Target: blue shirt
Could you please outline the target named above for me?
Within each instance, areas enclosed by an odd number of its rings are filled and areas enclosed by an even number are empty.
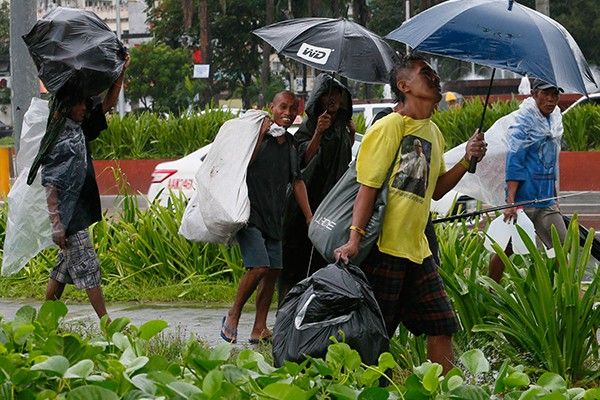
[[[506,181],[518,181],[519,184],[514,201],[517,202],[542,199],[556,196],[557,161],[559,148],[551,132],[550,118],[544,118],[545,122],[535,121],[530,118],[518,116],[516,124],[509,128],[509,148],[506,160]],[[555,205],[555,199],[529,205],[531,207],[545,208]]]

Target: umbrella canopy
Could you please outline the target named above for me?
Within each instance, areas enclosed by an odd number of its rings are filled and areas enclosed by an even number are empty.
[[[416,50],[512,71],[522,75],[538,78],[565,89],[585,94],[598,87],[587,63],[580,49],[568,31],[557,22],[538,12],[515,2],[504,0],[449,0],[418,14],[385,37],[408,44]]]
[[[315,18],[298,18],[284,21],[258,29],[253,32],[270,45],[280,54],[320,70],[336,73],[349,79],[369,83],[387,83],[390,72],[397,58],[395,51],[379,36],[360,25],[347,19]]]
[[[124,64],[125,48],[108,26],[94,12],[62,7],[58,7],[39,20],[28,34],[22,36],[35,63],[41,80],[50,93],[55,94],[66,85],[86,97],[97,94],[109,88],[119,75]]]

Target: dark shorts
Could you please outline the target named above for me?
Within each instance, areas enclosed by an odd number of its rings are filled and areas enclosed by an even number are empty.
[[[422,264],[417,264],[407,259],[396,257],[382,253],[375,247],[361,267],[371,284],[386,324],[388,335],[392,338],[401,321],[409,331],[415,335],[439,336],[443,335],[450,336],[459,330],[459,324],[449,299],[445,291],[442,280],[437,270],[437,266],[431,257],[426,258]]]
[[[526,207],[524,210],[527,215],[531,220],[533,222],[536,233],[542,243],[549,249],[553,247],[551,232],[551,227],[554,225],[557,231],[560,241],[563,242],[566,236],[567,230],[563,217],[556,205],[545,208]]]
[[[59,282],[65,284],[73,284],[79,289],[90,289],[100,287],[101,282],[100,265],[87,229],[85,229],[67,237],[67,247],[59,252],[56,266],[51,272],[50,277]]]
[[[237,234],[236,237],[240,247],[245,268],[264,267],[268,267],[272,269],[282,269],[282,246],[281,241],[264,236],[258,228],[252,225],[248,225],[240,230]]]

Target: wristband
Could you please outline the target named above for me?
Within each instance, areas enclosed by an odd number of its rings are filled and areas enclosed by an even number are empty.
[[[469,170],[470,166],[470,162],[463,157],[459,162],[459,164],[465,168],[467,170]]]
[[[353,225],[351,225],[349,229],[356,232],[360,235],[364,237],[365,236],[367,232],[363,229],[357,226]]]

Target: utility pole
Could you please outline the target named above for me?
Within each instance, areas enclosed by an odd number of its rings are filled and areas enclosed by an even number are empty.
[[[117,38],[121,41],[122,34],[121,21],[120,12],[121,4],[121,0],[115,0],[116,16],[116,24]],[[124,88],[121,87],[118,98],[118,112],[120,117],[123,118],[125,114]]]
[[[536,8],[536,10],[547,16],[550,16],[550,7],[549,0],[536,0],[535,4]]]
[[[11,96],[14,138],[17,149],[20,141],[23,117],[29,107],[32,97],[39,97],[39,86],[37,74],[37,70],[30,56],[27,48],[22,38],[32,28],[36,21],[36,0],[10,0],[10,59],[11,81]]]

